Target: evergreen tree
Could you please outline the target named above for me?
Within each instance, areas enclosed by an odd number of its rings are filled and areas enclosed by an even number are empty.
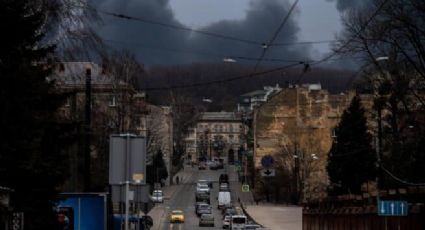
[[[57,189],[66,176],[67,159],[62,150],[70,144],[73,125],[58,122],[56,111],[63,103],[66,95],[57,94],[54,89],[54,82],[48,80],[52,67],[48,60],[54,50],[52,46],[46,47],[41,44],[44,35],[43,30],[45,25],[47,12],[45,2],[36,0],[1,0],[0,5],[0,27],[2,31],[2,41],[0,45],[0,76],[1,80],[0,91],[0,141],[0,186],[12,188],[11,205],[15,211],[24,212],[25,229],[53,229],[56,221],[54,207],[57,197]]]
[[[168,178],[168,174],[165,162],[163,158],[163,154],[161,150],[158,150],[153,159],[153,164],[151,165],[147,165],[147,183],[151,184],[152,185],[157,182],[159,183],[161,180],[166,179]]]
[[[376,174],[375,164],[376,160],[376,156],[371,146],[371,137],[368,133],[367,122],[364,114],[365,112],[361,105],[360,98],[356,95],[352,100],[349,108],[345,111],[337,128],[337,139],[334,143],[329,153],[327,169],[331,184],[331,188],[330,193],[334,195],[350,193],[358,194],[361,193],[361,185],[366,182],[374,178]]]

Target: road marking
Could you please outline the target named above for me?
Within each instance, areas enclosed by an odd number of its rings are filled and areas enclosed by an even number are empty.
[[[385,210],[384,203],[381,203],[381,213],[385,213]]]
[[[391,203],[391,214],[394,215],[394,203]]]

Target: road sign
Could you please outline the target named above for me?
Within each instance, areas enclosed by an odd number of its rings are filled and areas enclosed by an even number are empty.
[[[261,175],[264,177],[271,177],[275,176],[275,169],[271,168],[265,168],[267,169],[262,169],[261,171]]]
[[[407,201],[389,200],[382,200],[378,202],[378,215],[381,216],[407,216],[408,214],[408,205]]]
[[[250,190],[249,185],[247,184],[243,184],[242,187],[242,192],[249,192]]]
[[[263,167],[267,168],[272,167],[272,166],[274,162],[274,160],[272,156],[270,155],[265,155],[267,156],[263,156],[261,160],[261,163]]]
[[[241,171],[242,167],[239,165],[236,166],[236,171]]]

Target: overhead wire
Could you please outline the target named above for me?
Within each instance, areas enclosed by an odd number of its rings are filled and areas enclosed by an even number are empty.
[[[135,42],[126,42],[118,40],[112,39],[103,39],[104,42],[125,45],[129,45],[136,46],[148,49],[168,52],[183,53],[185,53],[205,56],[219,58],[221,59],[227,55],[225,55],[211,52],[201,51],[188,50],[169,48],[161,46],[161,47],[149,45],[141,43]],[[264,58],[263,61],[270,62],[281,62],[296,63],[300,63],[300,61],[298,60],[281,59],[277,58]],[[258,61],[258,58],[242,56],[235,56],[231,55],[226,58],[243,60],[248,61]]]
[[[234,77],[217,80],[188,84],[178,85],[167,87],[156,87],[142,88],[142,90],[149,91],[163,90],[178,89],[197,87],[201,86],[205,86],[213,84],[219,84],[238,80],[253,77],[280,71],[294,67],[300,65],[300,63],[293,63],[295,64],[291,64],[284,66],[271,69],[260,72],[243,75],[238,76]]]
[[[268,45],[271,46],[277,47],[280,46],[285,46],[302,45],[319,44],[334,43],[332,42],[342,41],[340,40],[320,40],[316,41],[303,41],[297,42],[279,43],[275,43]]]
[[[388,175],[395,180],[403,184],[413,186],[425,186],[425,183],[415,183],[404,180],[396,176],[384,167],[385,166],[380,165],[380,168]]]
[[[254,67],[253,73],[255,73],[256,72],[258,67],[262,61],[262,60],[265,56],[270,44],[272,44],[277,37],[280,32],[284,26],[287,22],[289,18],[296,6],[299,1],[300,0],[295,0],[288,12],[271,38],[268,43],[262,44],[263,48],[262,52],[259,58]]]
[[[343,45],[339,46],[340,47],[332,52],[332,53],[320,60],[311,64],[312,65],[318,65],[322,63],[327,61],[339,53],[357,38],[369,25],[382,9],[389,0],[384,0],[378,7],[365,23],[361,26],[360,30],[355,33],[355,35],[351,36],[351,38],[346,41]]]
[[[187,27],[180,25],[171,24],[140,17],[132,16],[126,14],[113,12],[105,10],[95,8],[94,6],[88,5],[71,5],[74,7],[82,8],[105,15],[125,20],[131,20],[140,22],[159,26],[171,29],[179,30],[194,33],[196,33],[212,37],[239,42],[247,44],[256,45],[261,46],[262,42],[231,36],[204,30],[195,29]]]

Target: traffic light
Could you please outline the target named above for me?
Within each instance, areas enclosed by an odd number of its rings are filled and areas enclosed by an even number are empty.
[[[74,230],[74,212],[72,207],[59,207],[57,214],[58,230]]]

